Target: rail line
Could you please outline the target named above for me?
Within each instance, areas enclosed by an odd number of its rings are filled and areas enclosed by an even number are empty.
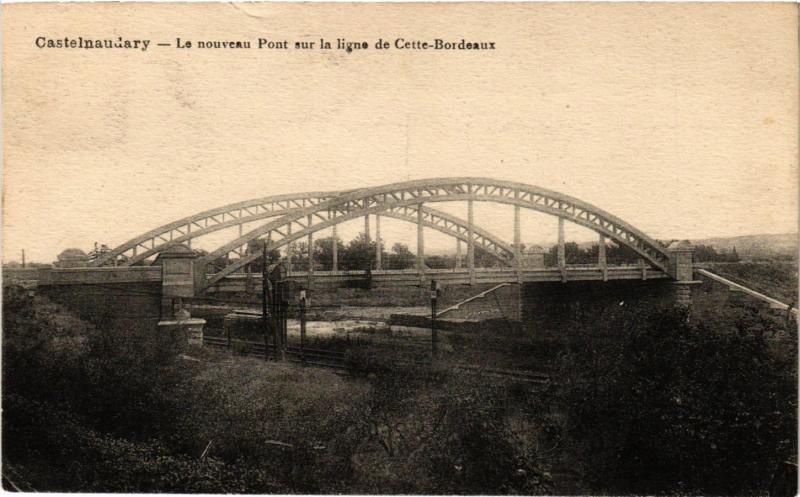
[[[539,384],[550,384],[551,380],[550,376],[544,373],[525,370],[514,370],[490,368],[462,365],[456,365],[457,369],[471,373],[479,374],[489,376],[509,378],[525,382]]]
[[[305,347],[288,346],[285,350],[285,358],[287,362],[331,369],[342,372],[353,373],[353,368],[348,359],[348,354],[344,352]],[[507,378],[530,383],[541,384],[551,384],[550,376],[540,372],[525,370],[514,370],[462,365],[455,365],[454,368],[465,372],[487,376]],[[278,359],[274,346],[270,344],[266,346],[263,342],[236,339],[229,342],[225,337],[204,336],[203,341],[205,345],[221,348],[235,348],[246,355],[261,357],[272,359]]]
[[[285,355],[288,362],[305,364],[311,366],[323,367],[343,371],[350,371],[347,361],[347,354],[343,352],[332,351],[306,347],[302,349],[294,346],[288,346],[285,350]],[[266,345],[262,342],[239,340],[233,340],[229,341],[224,337],[203,336],[203,344],[221,348],[230,348],[235,347],[247,355],[251,355],[270,358],[277,359],[276,348],[272,344]]]

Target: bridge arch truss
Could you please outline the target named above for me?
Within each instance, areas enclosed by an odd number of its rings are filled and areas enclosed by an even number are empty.
[[[466,223],[460,221],[460,226],[466,225],[466,233],[456,237],[463,239],[464,234],[471,247],[475,247],[477,229],[472,221],[472,202],[490,202],[510,205],[548,214],[590,229],[631,249],[654,268],[668,273],[670,255],[662,245],[625,221],[597,207],[570,196],[527,184],[483,178],[440,178],[397,183],[349,191],[320,200],[313,205],[288,211],[280,217],[246,233],[210,253],[200,261],[202,267],[233,252],[240,255],[249,241],[261,238],[268,239],[270,248],[275,249],[328,227],[370,214],[387,215],[416,207],[419,211],[418,221],[421,225],[426,203],[467,201],[470,214]],[[247,254],[204,281],[204,288],[208,288],[226,276],[259,258],[261,254]],[[502,249],[513,248],[506,245]]]
[[[309,192],[305,193],[272,196],[232,204],[206,211],[166,224],[132,239],[104,254],[94,261],[94,265],[105,265],[122,256],[125,260],[119,265],[128,266],[143,262],[149,258],[175,245],[181,244],[217,231],[240,226],[239,239],[243,236],[241,229],[243,225],[281,216],[303,213],[327,200],[348,192]],[[407,205],[388,209],[379,215],[413,223],[421,222],[424,226],[438,231],[464,242],[468,241],[468,222],[453,215],[427,207],[421,207],[421,216],[417,215],[418,205]],[[473,225],[474,244],[496,258],[502,263],[509,265],[513,262],[514,248],[493,233]],[[227,253],[244,257],[247,241]],[[247,237],[248,241],[257,238],[257,237]]]

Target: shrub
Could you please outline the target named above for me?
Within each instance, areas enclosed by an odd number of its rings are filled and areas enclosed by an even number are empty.
[[[668,310],[654,313],[634,311],[598,319],[588,328],[579,325],[563,365],[563,400],[568,421],[566,431],[582,467],[596,490],[624,493],[699,493],[732,494],[764,493],[776,462],[796,452],[796,341],[790,327],[776,330],[775,322],[766,323],[757,315],[731,322],[722,318],[706,323],[688,322],[685,312]],[[771,352],[776,341],[789,353],[779,357]],[[767,329],[769,333],[754,333],[753,329]]]
[[[478,376],[458,374],[428,365],[398,362],[390,371],[387,366],[370,374],[370,380],[373,386],[365,418],[370,424],[370,435],[359,454],[357,478],[350,490],[358,493],[445,494],[465,494],[546,493],[550,488],[548,478],[540,467],[536,451],[530,449],[511,427],[512,412],[507,401],[507,385]]]
[[[96,431],[88,427],[85,421],[69,411],[47,402],[33,401],[12,394],[4,396],[4,443],[4,454],[5,460],[25,461],[29,470],[37,477],[37,489],[90,492],[125,492],[224,493],[237,492],[284,493],[287,489],[275,481],[274,475],[268,475],[263,469],[243,464],[230,465],[214,457],[201,460],[172,452],[158,441],[135,442]]]

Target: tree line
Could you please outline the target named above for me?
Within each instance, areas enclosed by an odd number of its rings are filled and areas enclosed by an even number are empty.
[[[336,239],[337,245],[338,269],[344,271],[374,269],[378,242],[367,238],[364,232],[360,232],[357,236],[346,243],[339,238]],[[397,270],[416,268],[416,257],[407,244],[396,241],[388,251],[381,241],[381,251],[382,269]],[[600,248],[597,243],[583,247],[574,242],[566,242],[565,247],[565,256],[566,264],[597,264]],[[333,237],[325,237],[314,240],[312,256],[315,270],[328,271],[333,270]],[[606,247],[606,257],[608,264],[636,264],[641,257],[629,247],[612,243]],[[309,253],[308,244],[304,241],[299,241],[291,245],[290,250],[292,257],[292,271],[306,271],[309,267]],[[457,254],[442,254],[440,255],[427,255],[423,258],[428,269],[451,269],[457,267]],[[699,262],[714,261],[738,261],[738,255],[733,251],[734,259],[725,253],[720,254],[711,246],[698,245],[695,260]],[[476,246],[475,251],[475,267],[500,267],[504,265],[496,256]],[[555,267],[558,263],[557,254],[558,246],[554,245],[544,254],[544,266]],[[262,250],[262,240],[252,240],[248,245],[246,254],[259,254]],[[278,250],[271,250],[268,255],[268,264],[273,264],[281,260],[282,256]],[[251,272],[261,271],[261,258],[248,265]],[[212,263],[220,269],[237,259],[223,259]],[[466,266],[466,249],[460,262]],[[525,250],[526,244],[521,244],[521,250]]]
[[[336,241],[337,247],[338,271],[375,269],[378,242],[367,238],[364,232],[361,232],[347,243],[337,237]],[[412,269],[416,267],[416,254],[412,252],[407,244],[399,242],[394,243],[389,250],[382,241],[380,245],[382,269],[395,270]],[[312,254],[315,271],[331,271],[333,267],[333,237],[325,237],[314,240]],[[306,271],[309,267],[309,247],[307,242],[299,241],[292,244],[289,249],[292,261],[292,271]],[[424,259],[426,267],[432,269],[445,269],[457,267],[456,254],[445,255],[426,255]],[[493,254],[475,246],[475,264],[479,267],[496,267],[502,264]],[[245,255],[260,254],[263,250],[263,240],[251,240],[248,244]],[[286,259],[277,249],[268,250],[267,264],[270,265]],[[212,263],[219,270],[238,259],[237,258],[230,257],[221,259]],[[260,272],[262,268],[262,256],[246,266],[252,272]],[[465,253],[462,257],[462,264],[466,257]]]
[[[574,242],[566,242],[565,247],[565,254],[566,264],[594,264],[598,261],[599,245],[595,243],[589,246],[582,247]],[[694,247],[693,257],[694,262],[739,262],[739,256],[735,247],[729,252],[718,252],[714,246],[700,244]],[[606,249],[606,256],[608,264],[632,264],[637,262],[640,257],[634,250],[626,246],[610,243]],[[557,245],[553,245],[545,256],[545,266],[557,266]],[[673,240],[660,242],[664,247],[668,246]]]

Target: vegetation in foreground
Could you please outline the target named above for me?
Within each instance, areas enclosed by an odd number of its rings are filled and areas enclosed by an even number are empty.
[[[593,319],[576,319],[558,348],[550,371],[557,383],[543,388],[446,368],[447,358],[432,366],[418,350],[374,349],[360,364],[360,376],[346,379],[328,371],[295,367],[197,349],[188,352],[198,360],[188,360],[164,349],[152,334],[133,330],[115,331],[89,325],[43,299],[13,288],[4,294],[3,389],[3,462],[24,476],[36,490],[146,492],[525,494],[560,493],[765,494],[775,463],[796,452],[796,337],[793,324],[778,317],[747,310],[712,322],[694,323],[677,311],[649,312],[627,306]],[[568,468],[581,477],[583,487],[567,488],[552,469]],[[532,348],[509,347],[508,355],[529,353]],[[488,331],[474,340],[491,340]],[[468,349],[469,338],[458,345]]]
[[[478,378],[441,371],[412,362],[393,366],[390,374],[372,374],[360,379],[343,378],[329,371],[278,364],[197,349],[188,352],[201,361],[186,360],[165,352],[150,335],[100,329],[74,318],[51,303],[16,290],[5,294],[4,317],[3,460],[40,491],[322,493],[545,493],[549,488],[531,447],[510,425],[512,418],[522,423],[534,413],[498,401],[503,390]]]
[[[675,310],[652,313],[638,309],[615,309],[588,325],[576,324],[561,365],[562,384],[559,395],[567,407],[562,437],[570,442],[569,452],[593,492],[675,494],[766,495],[774,472],[780,461],[796,460],[797,446],[797,323],[774,313],[746,307],[716,317],[715,321],[689,322],[685,313]]]

